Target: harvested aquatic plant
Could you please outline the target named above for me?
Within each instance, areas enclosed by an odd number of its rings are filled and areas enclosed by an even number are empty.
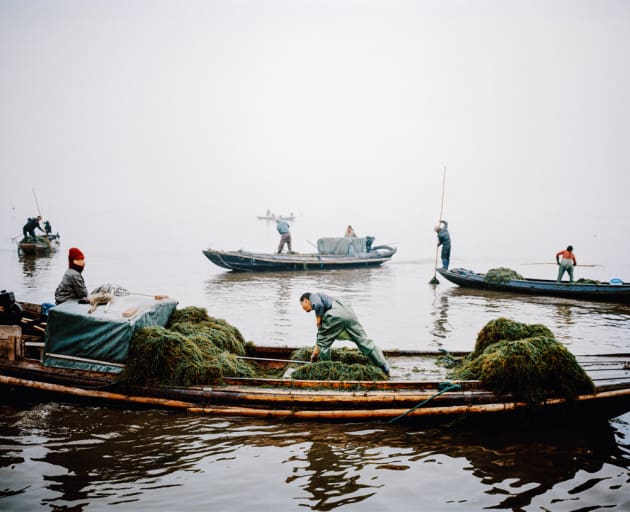
[[[475,348],[470,357],[475,357],[479,355],[490,345],[499,341],[506,340],[517,340],[539,336],[554,338],[553,333],[545,326],[541,324],[528,324],[508,319],[504,317],[489,321],[481,330],[477,336]]]
[[[196,384],[207,384],[220,382],[223,377],[253,377],[256,373],[254,365],[237,357],[246,353],[244,338],[237,329],[225,321],[210,317],[204,308],[190,307],[174,311],[169,322],[169,328],[151,326],[136,330],[130,344],[127,364],[122,377],[127,382],[141,385],[154,384],[172,386],[188,386]]]
[[[334,347],[331,351],[331,361],[343,363],[349,365],[354,364],[373,365],[373,362],[366,356],[357,350],[344,347],[338,349]],[[312,347],[303,347],[294,351],[291,355],[291,359],[305,361],[309,361],[312,353]]]
[[[386,380],[386,376],[381,369],[377,368],[376,366],[358,363],[348,364],[337,361],[321,361],[315,363],[304,365],[297,368],[290,376],[294,379],[319,380],[350,381],[361,380],[371,381],[378,380]]]
[[[346,381],[363,380],[386,380],[387,377],[383,371],[372,363],[370,359],[359,351],[344,347],[339,349],[332,348],[330,361],[322,361],[298,367],[290,376],[294,379],[321,380],[342,380]],[[303,347],[292,352],[291,359],[296,360],[309,361],[312,351],[312,347]]]
[[[522,280],[525,278],[515,271],[511,269],[504,267],[497,268],[491,269],[485,274],[484,280],[485,282],[494,283],[498,284],[507,282],[511,280]]]
[[[482,381],[485,386],[497,393],[511,393],[515,400],[536,404],[549,397],[562,397],[570,399],[585,393],[593,393],[594,384],[572,354],[560,343],[554,337],[550,330],[541,324],[528,325],[501,318],[488,323],[479,334],[475,350],[450,372],[449,378],[468,380],[473,379]]]

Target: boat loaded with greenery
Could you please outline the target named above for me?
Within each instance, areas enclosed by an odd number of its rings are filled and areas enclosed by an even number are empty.
[[[392,371],[389,378],[357,351],[346,348],[333,350],[333,361],[309,362],[311,347],[258,346],[245,340],[236,327],[198,307],[177,308],[177,302],[167,297],[139,297],[118,295],[104,305],[68,303],[53,307],[22,303],[0,325],[0,387],[4,387],[3,396],[43,400],[70,400],[172,409],[190,413],[249,416],[281,420],[306,420],[383,422],[406,421],[440,423],[510,420],[533,416],[555,422],[588,421],[615,417],[630,410],[630,354],[583,355],[575,357],[544,325],[530,325],[499,317],[482,327],[470,353],[385,351]]]
[[[58,233],[56,234],[48,234],[41,236],[32,237],[28,236],[24,237],[18,244],[18,252],[23,255],[43,255],[48,254],[58,249],[60,237]]]
[[[571,299],[595,300],[625,303],[630,303],[630,283],[624,282],[617,278],[604,282],[586,279],[580,279],[572,283],[566,281],[560,282],[553,280],[529,279],[508,268],[500,267],[489,271],[485,274],[461,268],[457,268],[446,270],[440,268],[436,270],[445,278],[460,287],[520,294],[561,297]]]
[[[317,245],[318,253],[301,253],[291,252],[278,254],[268,253],[257,253],[240,250],[236,251],[222,251],[209,248],[203,251],[204,255],[212,262],[218,266],[235,271],[295,271],[379,266],[388,261],[396,253],[397,249],[386,245],[373,246],[373,237],[332,237],[318,239]]]

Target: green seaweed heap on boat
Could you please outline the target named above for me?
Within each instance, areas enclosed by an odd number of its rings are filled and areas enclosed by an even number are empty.
[[[558,397],[571,399],[583,394],[594,392],[594,384],[572,354],[559,342],[548,328],[540,324],[525,324],[501,317],[486,324],[478,334],[474,351],[451,370],[450,378],[465,380],[481,380],[485,387],[497,393],[511,393],[515,400],[537,404],[550,397]]]
[[[210,317],[205,308],[189,307],[173,312],[166,327],[153,326],[139,329],[135,332],[130,344],[127,364],[121,378],[128,383],[142,385],[188,386],[198,384],[207,384],[220,382],[225,377],[252,377],[256,375],[255,366],[237,356],[246,354],[246,342],[238,329],[223,320]]]
[[[485,275],[484,280],[489,283],[495,283],[499,284],[508,282],[512,280],[523,280],[524,278],[521,274],[511,269],[504,267],[498,267],[500,268],[489,269]]]
[[[254,361],[240,358],[247,355],[250,343],[246,342],[239,330],[224,320],[210,317],[205,308],[191,306],[173,312],[166,327],[148,327],[136,330],[130,344],[127,365],[120,379],[130,384],[144,385],[185,386],[221,383],[225,377],[278,377],[282,375],[270,375],[268,369],[263,369]],[[380,369],[372,365],[365,356],[355,350],[343,349],[333,349],[332,354],[333,361],[324,361],[297,366],[292,373],[293,379],[334,380],[386,380],[386,376]],[[304,348],[296,351],[292,356],[293,360],[309,361],[311,348]]]
[[[205,308],[189,307],[173,312],[166,327],[147,327],[136,331],[130,344],[128,361],[121,380],[137,385],[189,386],[221,383],[226,377],[281,377],[285,374],[271,374],[253,360],[244,358],[253,345],[245,340],[239,330],[224,320],[210,317]],[[461,380],[480,380],[486,388],[500,394],[511,393],[515,400],[536,404],[550,397],[571,398],[594,391],[593,383],[570,352],[557,340],[548,328],[540,324],[526,324],[503,318],[498,318],[487,323],[478,334],[473,352],[460,361],[446,360],[451,368],[450,378]],[[387,376],[357,350],[342,348],[332,350],[332,360],[294,365],[290,379],[362,381],[386,380]],[[302,347],[291,354],[292,361],[309,361],[311,347]]]

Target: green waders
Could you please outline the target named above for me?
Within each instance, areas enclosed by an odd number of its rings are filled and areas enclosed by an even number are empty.
[[[338,300],[335,300],[331,308],[324,315],[322,319],[321,326],[317,334],[317,345],[319,348],[319,360],[331,360],[331,346],[336,339],[350,341],[354,342],[362,353],[373,361],[380,368],[387,367],[387,362],[381,350],[372,340],[368,338],[366,333],[359,321],[351,306],[344,304]]]

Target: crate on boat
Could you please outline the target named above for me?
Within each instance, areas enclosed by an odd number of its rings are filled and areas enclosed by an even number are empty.
[[[24,343],[22,337],[22,330],[20,326],[6,325],[0,325],[0,359],[4,359],[12,361],[23,359],[24,347]]]

